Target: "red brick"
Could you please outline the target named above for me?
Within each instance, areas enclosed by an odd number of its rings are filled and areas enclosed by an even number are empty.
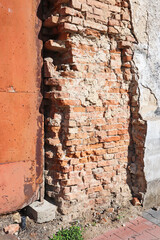
[[[86,35],[87,35],[99,38],[100,37],[100,33],[98,31],[91,29],[87,29],[89,28],[85,29],[85,31]]]
[[[44,22],[44,26],[47,27],[52,27],[58,24],[58,20],[59,20],[58,16],[55,16],[51,15],[51,17],[47,18]]]
[[[66,22],[61,24],[58,26],[58,27],[59,32],[63,31],[62,32],[64,31],[69,32],[73,33],[71,32],[78,32],[78,28],[73,24],[67,23]]]
[[[120,13],[121,9],[121,8],[117,6],[109,5],[108,7],[110,11]]]
[[[81,179],[79,178],[73,178],[75,179],[63,180],[61,182],[62,186],[67,186],[76,185],[80,183],[81,181]]]
[[[103,9],[93,8],[94,15],[95,14],[100,15],[104,15]]]
[[[122,13],[122,20],[125,20],[130,21],[131,17],[130,19],[130,14],[128,9]]]
[[[83,22],[82,18],[77,17],[73,17],[72,20],[72,24],[81,25],[83,24]]]
[[[76,15],[76,11],[72,8],[66,7],[62,7],[59,12],[61,15],[70,15],[75,16]]]
[[[119,31],[113,27],[108,27],[108,34],[114,34],[112,35],[116,34],[119,34]]]
[[[81,104],[80,100],[73,100],[67,99],[63,99],[58,101],[60,105],[66,105],[71,106],[69,105],[73,106],[80,105]]]
[[[127,62],[132,60],[132,56],[124,56],[123,59],[124,62]]]
[[[83,169],[84,165],[85,164],[78,164],[74,166],[74,171],[81,171]]]
[[[83,107],[74,107],[73,110],[75,112],[85,112],[86,109]]]
[[[19,232],[20,227],[19,224],[11,224],[9,225],[4,228],[4,232],[8,234],[11,234],[12,235],[18,232]]]
[[[108,137],[103,140],[106,142],[110,142],[115,141],[115,142],[119,140],[120,140],[120,136],[115,136],[111,137]]]
[[[123,49],[124,48],[128,48],[132,46],[132,43],[128,41],[121,41],[118,46],[118,47]]]
[[[80,10],[81,8],[81,1],[76,0],[72,0],[71,2],[71,6],[76,9]]]
[[[120,21],[114,19],[110,19],[112,20],[109,20],[108,24],[110,25],[108,26],[119,26],[120,25]]]
[[[84,158],[80,158],[79,161],[81,163],[87,163],[88,162],[88,158],[86,157],[82,157]]]
[[[129,94],[130,88],[130,82],[133,78],[132,74],[131,63],[133,55],[132,44],[135,40],[131,33],[130,10],[127,1],[113,0],[106,0],[105,2],[94,0],[59,0],[54,6],[56,6],[55,12],[59,13],[58,20],[57,31],[53,28],[49,33],[49,29],[45,36],[62,40],[65,46],[65,51],[60,53],[55,52],[53,58],[53,78],[45,78],[46,87],[49,91],[48,96],[51,96],[50,100],[46,99],[47,109],[47,114],[52,117],[58,112],[61,117],[57,124],[57,129],[52,128],[50,121],[46,121],[46,136],[57,141],[57,146],[50,146],[52,154],[47,154],[46,164],[53,178],[48,178],[47,184],[57,187],[57,198],[60,204],[59,208],[64,212],[68,211],[73,215],[77,213],[74,208],[79,209],[85,206],[86,209],[99,205],[110,203],[112,199],[112,189],[114,189],[118,200],[119,195],[125,195],[125,201],[129,195],[124,191],[120,193],[120,189],[116,182],[120,182],[125,185],[127,177],[126,171],[128,162],[131,157],[128,158],[128,146],[131,145],[129,132],[130,114],[132,110],[132,117],[138,117],[138,109],[136,103],[136,96],[131,104],[136,107],[130,109]],[[126,231],[122,231],[123,237],[113,232],[112,239],[116,238],[120,239],[127,236],[127,234],[131,235],[132,231],[126,228]],[[140,144],[143,140],[145,133],[140,129],[141,134],[137,134],[136,143]],[[140,163],[140,149],[136,146],[136,154]],[[121,26],[126,28],[122,36]],[[135,95],[136,89],[134,89],[133,97]],[[53,195],[50,191],[47,195]],[[105,34],[108,33],[109,37]]]
[[[87,0],[87,2],[89,5],[94,6],[101,9],[108,9],[108,5],[104,3],[94,0]]]
[[[84,21],[84,26],[86,27],[90,27],[90,28],[98,30],[102,32],[107,32],[107,26],[97,23],[94,22],[94,25],[92,21],[86,20],[88,21]]]
[[[90,163],[85,163],[85,170],[92,169],[96,168],[97,167],[97,163],[93,162],[88,162]]]

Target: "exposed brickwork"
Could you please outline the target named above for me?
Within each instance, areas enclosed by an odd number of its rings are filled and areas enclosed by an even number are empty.
[[[59,211],[64,214],[76,216],[80,213],[97,205],[104,205],[111,206],[114,200],[121,204],[129,200],[131,195],[129,185],[131,182],[130,175],[128,171],[128,165],[133,166],[129,164],[134,160],[132,156],[134,152],[133,142],[131,136],[131,125],[130,92],[134,88],[130,84],[134,77],[132,58],[133,54],[132,44],[136,41],[132,33],[130,6],[128,1],[120,0],[99,1],[95,0],[69,0],[47,1],[44,2],[45,12],[45,17],[43,33],[45,37],[44,79],[46,104],[45,119],[46,145],[46,194],[53,199],[59,207]],[[134,114],[135,104],[133,100],[132,105],[132,114]]]

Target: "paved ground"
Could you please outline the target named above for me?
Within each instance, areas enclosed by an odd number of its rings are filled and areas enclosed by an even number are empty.
[[[160,226],[160,210],[148,209],[150,210],[148,210],[144,212],[143,212],[142,216],[149,221],[159,226]]]
[[[154,223],[153,223],[142,217],[139,217],[133,221],[126,223],[125,227],[121,227],[110,231],[105,234],[93,239],[94,240],[136,240],[160,240],[160,226],[159,226]]]

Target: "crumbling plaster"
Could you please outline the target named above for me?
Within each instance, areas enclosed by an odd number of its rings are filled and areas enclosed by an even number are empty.
[[[159,181],[160,177],[160,115],[159,111],[160,103],[160,53],[159,49],[160,43],[160,2],[157,0],[130,0],[132,13],[132,21],[136,38],[138,43],[135,47],[134,56],[134,61],[137,68],[137,77],[139,97],[139,112],[142,119],[146,121],[147,125],[147,133],[145,138],[144,161],[144,170],[145,176],[147,183],[147,188],[144,200],[144,207],[151,207],[160,205],[160,200],[159,193],[160,185]]]

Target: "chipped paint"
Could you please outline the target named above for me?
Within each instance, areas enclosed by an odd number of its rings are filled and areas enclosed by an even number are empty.
[[[9,7],[7,7],[1,3],[0,4],[0,8],[2,8],[9,12],[10,13],[14,12],[12,11],[14,10]]]
[[[12,86],[7,89],[9,93],[10,92],[16,92],[13,86]]]
[[[8,12],[11,13],[12,13],[12,9],[10,8],[8,8]]]

